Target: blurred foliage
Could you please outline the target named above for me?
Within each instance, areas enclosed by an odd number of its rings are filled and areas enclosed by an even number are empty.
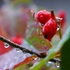
[[[13,0],[13,4],[16,5],[22,4],[29,5],[32,3],[32,0]]]

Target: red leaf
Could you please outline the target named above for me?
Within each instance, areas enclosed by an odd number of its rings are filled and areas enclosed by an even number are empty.
[[[11,47],[5,48],[4,46],[4,42],[0,41],[0,55],[4,54],[8,52],[14,48]]]
[[[17,68],[17,67],[30,62],[34,60],[37,56],[33,55],[35,56],[30,56],[28,57],[24,60],[18,64],[13,67],[13,69],[16,68]]]

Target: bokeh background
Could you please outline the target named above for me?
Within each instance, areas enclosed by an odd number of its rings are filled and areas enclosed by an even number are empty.
[[[32,9],[35,13],[42,9],[47,9],[45,10],[51,11],[51,9],[53,9],[55,13],[56,16],[58,16],[58,13],[60,10],[64,10],[65,14],[65,19],[66,17],[65,23],[64,21],[65,25],[64,28],[62,28],[63,33],[65,33],[65,31],[67,27],[67,26],[70,22],[70,8],[69,10],[70,5],[70,1],[68,0],[0,0],[0,35],[1,35],[14,42],[15,43],[16,43],[26,48],[31,49],[36,52],[40,52],[38,51],[42,52],[49,51],[47,50],[51,48],[49,47],[47,47],[46,40],[46,38],[45,40],[42,34],[42,31],[40,30],[39,29],[40,26],[37,24],[36,23],[31,16],[32,14],[27,12],[29,11],[27,10]],[[18,49],[14,48],[11,46],[1,41],[0,42],[0,70],[13,70],[13,67],[21,62],[23,62],[23,64],[22,65],[26,63],[30,62],[30,64],[34,64],[33,63],[38,61],[40,60],[36,58],[33,62],[32,62],[31,58],[32,60],[31,54],[26,54],[21,52],[23,51],[19,51]],[[56,63],[58,65],[58,69],[57,67],[53,62],[51,64],[50,62],[48,66],[52,66],[48,68],[46,64],[41,70],[59,70],[60,66],[60,65]],[[56,46],[57,45],[59,41],[59,37],[56,35],[53,39],[53,40],[52,44]],[[24,68],[21,70],[29,70],[28,68],[32,65],[28,66],[30,65],[28,64],[22,67],[19,68]],[[20,70],[22,69],[17,69]],[[40,36],[41,34],[41,38]],[[25,59],[25,63],[24,61]]]

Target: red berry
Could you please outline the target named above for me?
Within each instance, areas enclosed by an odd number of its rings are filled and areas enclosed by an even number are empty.
[[[47,11],[46,10],[42,10],[40,11],[36,14],[36,18],[40,23],[44,24],[51,18],[51,14]]]
[[[46,23],[43,27],[43,33],[44,37],[50,41],[51,41],[51,38],[56,34],[57,28],[57,24],[54,19],[51,18],[50,20],[46,22]]]
[[[65,23],[66,19],[66,12],[64,10],[60,10],[58,13],[58,16],[63,19],[61,21],[61,26],[63,27]]]

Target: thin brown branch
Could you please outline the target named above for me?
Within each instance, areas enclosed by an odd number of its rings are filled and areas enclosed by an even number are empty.
[[[60,63],[61,62],[60,59],[56,58],[52,58],[54,59],[50,59],[49,61],[56,63],[56,62]]]
[[[44,53],[40,53],[34,52],[31,50],[24,48],[21,46],[13,42],[8,39],[4,38],[6,37],[0,36],[0,40],[7,43],[13,47],[16,48],[20,49],[21,51],[27,53],[34,54],[39,57],[42,58],[46,57],[46,54]],[[55,62],[57,62],[57,60],[60,64],[60,60],[51,59],[50,61]]]
[[[0,36],[0,40],[7,43],[13,47],[16,48],[20,49],[21,51],[27,53],[34,54],[41,58],[47,57],[46,56],[46,54],[42,53],[38,53],[34,52],[31,50],[24,48],[21,46],[9,40],[2,36]]]

